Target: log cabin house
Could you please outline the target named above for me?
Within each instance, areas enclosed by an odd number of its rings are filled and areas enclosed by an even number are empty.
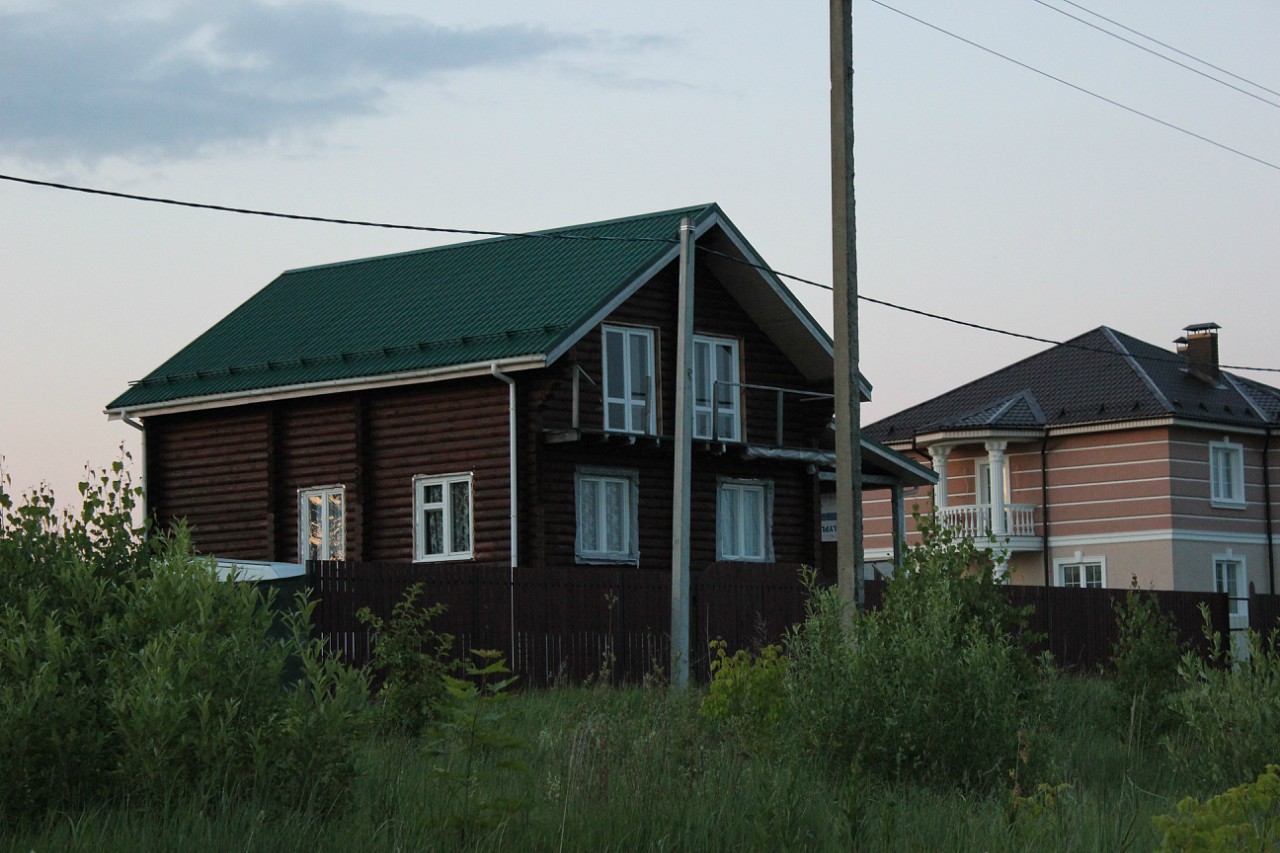
[[[670,568],[679,224],[689,216],[696,240],[691,564],[695,569],[719,562],[818,564],[825,558],[819,518],[822,492],[833,488],[830,439],[833,343],[715,204],[615,220],[287,271],[105,407],[109,417],[140,425],[144,433],[144,480],[149,511],[162,522],[186,519],[198,550],[229,560],[299,563],[312,559],[510,564],[519,567],[625,564]],[[869,441],[863,466],[870,487],[898,489],[933,482],[925,466]]]

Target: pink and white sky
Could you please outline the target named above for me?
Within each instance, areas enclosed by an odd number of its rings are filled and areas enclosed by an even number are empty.
[[[0,0],[0,173],[223,205],[423,225],[519,232],[717,201],[776,270],[831,282],[827,3],[711,0],[697,3],[441,2],[426,0],[339,2],[148,0]],[[1256,1],[993,0],[982,4],[913,0],[855,3],[855,100],[859,286],[863,294],[957,318],[1061,341],[1102,324],[1165,346],[1189,323],[1219,322],[1222,360],[1229,364],[1280,368],[1275,328],[1280,262],[1280,5]],[[122,443],[137,456],[137,433],[102,414],[103,405],[285,269],[454,242],[450,237],[252,218],[99,198],[0,181],[0,456],[16,491],[46,480],[68,502],[85,464],[108,465]],[[864,303],[861,314],[862,369],[876,390],[863,419],[877,419],[1044,348]],[[797,283],[792,288],[821,320],[830,322],[830,293]],[[1064,13],[1109,29],[1197,68],[1197,74],[1112,38]],[[1108,23],[1091,11],[1220,67],[1228,76]],[[1045,72],[1039,74],[936,30],[945,30]],[[1148,119],[1084,93],[1082,88],[1147,115]],[[1280,373],[1244,373],[1274,385]]]

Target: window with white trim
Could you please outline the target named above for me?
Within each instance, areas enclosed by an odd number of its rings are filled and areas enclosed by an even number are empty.
[[[604,430],[609,431],[648,434],[656,434],[656,388],[654,364],[654,331],[648,328],[604,326],[602,330],[604,418]]]
[[[345,558],[345,487],[341,485],[328,486],[299,489],[299,557],[301,561],[314,560],[340,560]]]
[[[771,481],[723,479],[718,483],[717,508],[717,560],[769,562],[773,559],[771,531],[773,488]]]
[[[638,495],[639,475],[637,471],[622,469],[580,468],[575,473],[576,513],[576,557],[579,562],[617,562],[634,563],[638,561]]]
[[[1057,581],[1057,586],[1071,588],[1104,588],[1106,584],[1105,557],[1085,557],[1079,552],[1072,558],[1055,561]]]
[[[721,441],[741,441],[740,427],[739,348],[737,340],[696,334],[693,340],[693,360],[694,438]]]
[[[414,561],[469,560],[473,555],[472,473],[460,473],[445,475],[421,475],[414,478]]]
[[[1247,614],[1247,600],[1248,596],[1244,558],[1229,553],[1225,555],[1214,555],[1214,592],[1227,593],[1229,601],[1229,615],[1235,616]]]
[[[1244,487],[1243,446],[1239,444],[1225,440],[1210,443],[1210,469],[1211,503],[1216,506],[1226,506],[1241,507],[1245,505]]]

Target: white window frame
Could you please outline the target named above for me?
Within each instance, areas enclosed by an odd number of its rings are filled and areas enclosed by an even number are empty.
[[[418,475],[413,478],[413,506],[414,562],[433,562],[467,560],[473,559],[475,546],[474,527],[474,477],[472,471],[440,475]],[[467,490],[467,542],[465,548],[455,549],[452,540],[453,520],[453,507],[450,495],[452,487],[465,482]],[[427,553],[426,514],[429,510],[440,512],[443,535],[443,551],[436,553]],[[441,501],[428,503],[425,499],[425,489],[432,486],[441,486]]]
[[[694,426],[693,435],[695,439],[734,442],[742,441],[742,433],[740,373],[740,347],[738,339],[696,333],[693,338],[693,368]],[[731,375],[727,377],[719,375],[716,356],[716,348],[728,348]],[[717,382],[728,383],[731,390],[729,402],[714,406]],[[721,433],[712,419],[713,411],[719,416],[728,415],[731,419],[731,429],[726,433]],[[699,386],[704,373],[710,373],[706,376],[707,394],[703,397]],[[706,348],[707,357],[705,361],[699,356],[702,347]]]
[[[993,497],[991,493],[990,473],[991,465],[989,459],[977,459],[975,470],[975,504],[989,506],[994,504]],[[1011,484],[1010,466],[1006,457],[1006,463],[1003,468],[1004,483],[1003,481],[1004,502],[1007,506],[1011,501]]]
[[[575,560],[580,563],[615,564],[639,564],[638,534],[639,472],[634,469],[584,467],[575,469]],[[615,550],[600,547],[607,538],[602,534],[607,525],[605,490],[611,486],[620,488],[626,502],[622,513],[626,526],[623,532],[622,548]],[[596,487],[596,503],[588,510],[593,513],[598,542],[584,542],[584,529],[580,516],[584,509],[585,490],[591,483]]]
[[[727,478],[719,478],[717,482],[716,503],[717,522],[716,527],[716,546],[717,560],[741,562],[774,562],[772,531],[774,486],[772,480],[762,480]],[[761,499],[759,503],[763,517],[758,521],[761,532],[761,551],[757,554],[747,554],[744,540],[745,526],[739,523],[736,529],[725,532],[729,520],[722,511],[726,497],[737,504],[736,518],[742,519],[742,495],[749,492],[759,494]],[[731,541],[726,548],[726,539]]]
[[[657,395],[656,388],[655,329],[642,327],[603,325],[601,335],[602,381],[604,406],[602,416],[604,431],[636,434],[656,434]],[[631,355],[633,339],[644,339],[648,365],[646,378],[647,386],[641,396],[633,386]],[[610,335],[620,335],[622,339],[622,388],[615,388],[610,380],[608,340]],[[615,406],[622,406],[622,423],[611,421],[611,409]],[[644,406],[644,416],[640,418],[635,417],[635,408],[638,403]]]
[[[1245,616],[1248,612],[1248,576],[1245,556],[1234,554],[1230,549],[1225,553],[1212,555],[1214,591],[1229,594],[1229,616]],[[1230,588],[1229,572],[1235,574],[1235,596]]]
[[[345,560],[345,512],[346,508],[345,493],[345,484],[330,484],[323,486],[298,488],[298,547],[299,561],[304,563],[311,559],[326,560]],[[335,556],[331,550],[331,528],[330,513],[324,512],[321,517],[321,533],[318,553],[313,558],[311,546],[308,510],[313,497],[319,498],[321,505],[327,507],[329,502],[334,496],[338,497],[341,510],[339,517],[341,521],[340,540],[340,553]]]
[[[1217,507],[1242,508],[1246,505],[1244,487],[1243,445],[1225,438],[1221,441],[1211,442],[1209,448],[1209,473],[1211,505]],[[1225,467],[1227,478],[1225,482],[1220,475]]]
[[[1055,559],[1055,586],[1069,588],[1107,588],[1107,573],[1105,556],[1086,556],[1081,552],[1076,552],[1074,557]],[[1099,574],[1100,584],[1091,586],[1088,581],[1088,569],[1093,566],[1099,567]],[[1067,584],[1067,570],[1078,567],[1080,583]]]

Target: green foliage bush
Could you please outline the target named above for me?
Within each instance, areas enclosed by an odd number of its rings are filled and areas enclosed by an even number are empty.
[[[1213,632],[1205,610],[1205,632],[1214,650],[1208,659],[1189,652],[1184,655],[1178,668],[1182,689],[1170,697],[1170,706],[1177,719],[1177,727],[1166,740],[1179,764],[1193,777],[1228,786],[1256,776],[1280,755],[1280,649],[1266,643],[1252,630],[1246,632],[1247,660],[1232,661],[1231,640]]]
[[[385,729],[408,735],[418,735],[433,721],[439,717],[446,694],[445,676],[452,666],[450,658],[454,636],[431,629],[431,621],[445,611],[443,603],[425,607],[417,602],[423,591],[423,583],[413,585],[396,604],[388,621],[377,616],[368,608],[360,608],[357,618],[375,634],[375,641],[371,663],[374,672],[381,681],[377,694],[380,720]]]
[[[194,557],[183,529],[159,537],[133,521],[139,491],[130,486],[122,461],[82,484],[83,508],[79,514],[59,513],[49,490],[36,490],[15,503],[0,479],[0,630],[0,792],[0,821],[123,798],[135,803],[189,797],[206,801],[253,790],[282,805],[330,805],[350,783],[354,731],[368,696],[364,676],[325,657],[319,642],[308,638],[310,606],[301,601],[287,619],[292,635],[286,642],[269,638],[273,604],[250,585],[219,581],[212,562]],[[303,677],[287,691],[280,686],[280,675],[290,654],[300,663]]]
[[[1151,736],[1167,731],[1175,721],[1168,704],[1168,697],[1180,687],[1178,668],[1182,656],[1172,615],[1163,612],[1155,595],[1141,592],[1135,578],[1123,601],[1114,606],[1118,633],[1112,649],[1113,681],[1117,695],[1117,713],[1132,736]]]
[[[788,662],[780,645],[765,645],[756,656],[741,648],[729,656],[726,641],[718,638],[709,644],[713,657],[710,664],[712,680],[699,708],[700,714],[707,720],[732,726],[752,746],[762,746],[782,719],[787,705],[786,678]]]
[[[988,787],[1002,781],[1015,760],[1035,667],[1012,632],[1024,615],[1006,604],[991,556],[942,526],[927,521],[922,524],[923,543],[908,550],[902,567],[888,583],[882,610],[846,615],[834,590],[814,590],[806,622],[788,637],[790,715],[807,748],[880,779],[921,781],[927,784]]]
[[[1280,766],[1271,763],[1256,780],[1242,784],[1212,797],[1203,804],[1190,796],[1179,803],[1174,815],[1157,816],[1152,820],[1156,830],[1162,834],[1160,851],[1204,851],[1208,853],[1240,853],[1244,851],[1272,851],[1280,849]]]

